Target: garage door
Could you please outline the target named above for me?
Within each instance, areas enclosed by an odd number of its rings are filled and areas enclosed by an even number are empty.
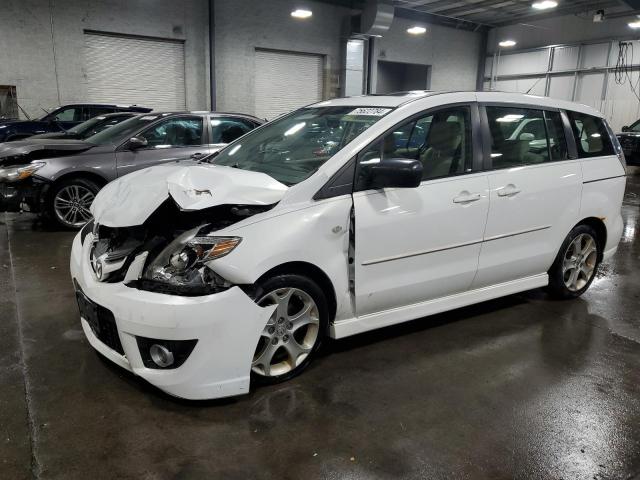
[[[257,117],[271,119],[302,106],[322,100],[323,86],[323,56],[317,55],[261,50],[256,50],[255,73],[255,113]]]
[[[185,87],[184,44],[180,42],[85,33],[85,67],[89,102],[102,103],[135,104],[151,107],[157,110],[185,110]]]

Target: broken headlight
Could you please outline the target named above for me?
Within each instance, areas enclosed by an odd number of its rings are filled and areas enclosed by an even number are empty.
[[[30,177],[38,170],[47,164],[44,162],[35,161],[27,165],[17,166],[4,168],[0,168],[0,182],[8,182],[8,183],[20,181]]]
[[[203,227],[198,227],[184,233],[178,237],[165,248],[146,269],[142,279],[164,284],[175,288],[176,293],[186,293],[191,292],[209,293],[217,288],[228,286],[225,281],[206,266],[207,262],[225,256],[236,248],[241,241],[240,237],[215,236],[200,233]]]

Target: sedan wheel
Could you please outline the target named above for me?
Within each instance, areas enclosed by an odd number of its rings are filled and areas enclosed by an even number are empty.
[[[301,365],[314,348],[319,338],[320,316],[319,309],[311,295],[298,288],[281,288],[270,292],[260,298],[257,303],[262,307],[276,305],[276,308],[262,332],[252,363],[252,371],[256,374],[263,377],[273,377],[285,375],[292,372]]]
[[[96,195],[88,188],[82,185],[74,184],[70,184],[60,189],[56,194],[53,200],[53,209],[58,221],[69,228],[77,228],[82,226],[92,219],[92,215],[89,209]]]

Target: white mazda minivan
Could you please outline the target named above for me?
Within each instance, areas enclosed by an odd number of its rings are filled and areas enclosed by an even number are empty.
[[[496,92],[411,93],[326,100],[300,109],[256,129],[205,160],[160,165],[126,175],[105,186],[91,207],[94,218],[75,238],[71,256],[71,272],[79,304],[82,327],[91,345],[106,357],[172,395],[189,399],[206,399],[248,393],[251,381],[276,382],[295,376],[312,361],[325,337],[339,338],[530,289],[545,287],[556,297],[573,298],[587,291],[600,262],[615,253],[623,228],[621,209],[626,173],[621,148],[601,114],[588,106],[540,97]]]

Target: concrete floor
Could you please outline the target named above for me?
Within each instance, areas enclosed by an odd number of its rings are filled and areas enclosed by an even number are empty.
[[[5,479],[158,479],[441,478],[640,479],[640,177],[631,177],[624,205],[625,229],[619,251],[612,263],[603,266],[591,289],[580,300],[553,302],[537,290],[331,343],[325,354],[303,375],[286,384],[255,389],[250,395],[224,401],[191,403],[174,400],[100,359],[83,338],[67,267],[72,233],[42,230],[31,216],[0,215],[0,478]]]

